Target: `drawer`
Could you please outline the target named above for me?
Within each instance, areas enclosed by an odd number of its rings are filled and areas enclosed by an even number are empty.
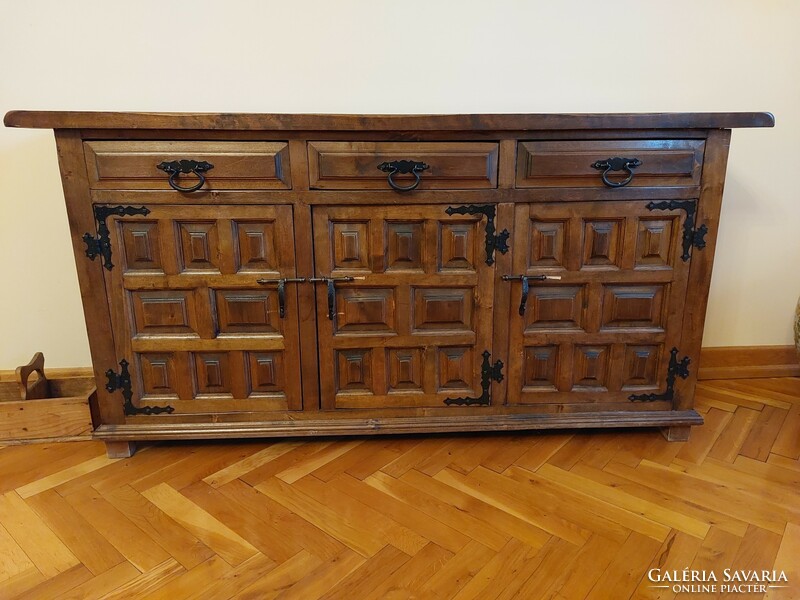
[[[497,187],[498,143],[458,142],[366,142],[316,141],[308,143],[310,188],[316,189],[365,190],[386,190],[391,189],[388,179],[388,173],[379,169],[379,165],[395,161],[425,162],[428,168],[420,172],[420,182],[417,189],[476,189],[493,188]],[[415,174],[398,172],[391,177],[398,186],[407,187],[415,183]]]
[[[608,187],[602,180],[604,169],[593,168],[593,164],[617,157],[642,161],[639,166],[631,170],[633,175],[628,187],[699,186],[704,148],[704,140],[600,140],[596,141],[526,141],[518,143],[516,187],[521,188],[543,187],[600,188]],[[623,181],[629,174],[623,169],[608,172],[607,179],[614,184]]]
[[[159,164],[185,160],[207,163],[214,166],[201,174],[207,179],[201,190],[269,189],[290,189],[291,185],[287,142],[213,142],[191,141],[87,141],[85,145],[85,154],[91,189],[129,189],[170,190],[170,172],[158,168]],[[173,179],[174,184],[184,188],[191,188],[201,182],[196,174],[179,172]]]

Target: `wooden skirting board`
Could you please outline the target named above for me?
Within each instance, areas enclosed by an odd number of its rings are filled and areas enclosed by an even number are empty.
[[[741,346],[739,347],[725,347],[703,348],[701,352],[699,375],[700,380],[781,377],[800,377],[800,360],[793,346]],[[71,368],[47,368],[46,373],[53,378],[92,376],[91,367],[73,367]],[[14,370],[0,370],[0,381],[10,381],[14,379]]]

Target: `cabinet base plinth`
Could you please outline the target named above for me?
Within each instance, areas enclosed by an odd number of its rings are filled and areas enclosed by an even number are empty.
[[[220,423],[194,423],[166,422],[102,425],[95,430],[94,437],[105,441],[111,453],[109,443],[151,440],[205,439],[334,436],[431,433],[479,432],[567,429],[658,427],[675,432],[675,436],[685,430],[687,437],[690,426],[703,424],[703,418],[694,410],[685,411],[603,412],[564,415],[538,414],[486,415],[451,417],[408,417],[361,419],[313,419]]]

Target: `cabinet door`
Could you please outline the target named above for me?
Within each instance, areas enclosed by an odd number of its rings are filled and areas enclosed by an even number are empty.
[[[127,415],[172,407],[174,414],[275,411],[302,409],[296,284],[285,284],[283,317],[277,284],[262,281],[295,277],[292,208],[287,206],[170,206],[150,204],[146,215],[112,215],[107,219],[114,269],[104,270],[112,312],[114,337],[119,358],[128,361],[133,394]]]
[[[679,346],[689,262],[682,259],[685,210],[648,210],[646,202],[535,203],[516,206],[514,242],[512,246],[514,275],[559,275],[561,280],[531,281],[527,301],[521,306],[522,282],[510,281],[511,288],[508,404],[570,403],[575,404],[618,403],[618,408],[646,406],[630,402],[633,395],[638,400],[665,392],[672,348]],[[670,408],[670,402],[665,398],[656,398],[647,408]]]
[[[491,327],[494,267],[487,264],[485,215],[448,215],[446,205],[415,206],[314,207],[315,268],[317,276],[334,278],[331,303],[334,312],[329,316],[328,283],[316,283],[322,408],[444,407],[455,405],[490,405],[491,389],[484,390],[481,374],[485,353],[491,354]],[[340,281],[351,276],[353,281]]]

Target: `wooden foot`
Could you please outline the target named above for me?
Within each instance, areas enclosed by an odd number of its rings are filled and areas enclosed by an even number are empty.
[[[689,438],[691,426],[675,426],[671,427],[667,427],[661,428],[661,432],[667,441],[674,442],[683,441],[687,441]]]
[[[105,441],[107,456],[110,458],[127,458],[132,456],[136,450],[136,446],[135,442],[121,441]]]

